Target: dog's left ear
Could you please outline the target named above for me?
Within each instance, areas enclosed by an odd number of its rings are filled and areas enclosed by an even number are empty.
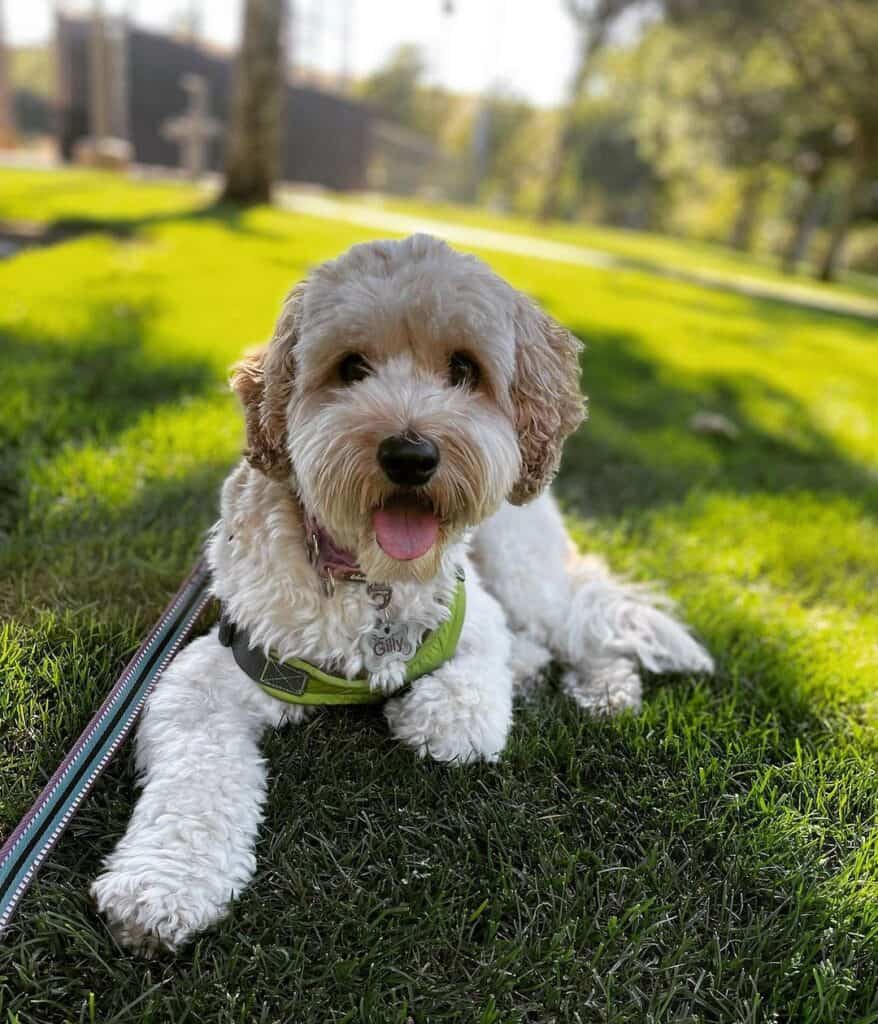
[[[298,337],[301,301],[304,290],[304,282],[295,287],[286,298],[272,338],[266,347],[246,357],[234,367],[231,385],[241,401],[245,416],[248,448],[245,454],[250,464],[272,478],[287,479],[291,472],[287,441],[287,407],[294,387],[295,373],[293,350]]]
[[[516,368],[511,392],[521,455],[521,475],[507,498],[512,504],[521,505],[533,499],[548,486],[558,469],[563,443],[585,418],[585,400],[580,390],[579,354],[582,347],[577,338],[525,296],[519,295],[516,313]]]

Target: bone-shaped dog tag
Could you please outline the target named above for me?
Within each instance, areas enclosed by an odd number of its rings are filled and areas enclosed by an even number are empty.
[[[406,623],[395,623],[388,621],[378,621],[376,626],[361,638],[360,645],[366,670],[371,674],[387,668],[390,663],[407,661],[414,655],[417,645],[417,628]]]

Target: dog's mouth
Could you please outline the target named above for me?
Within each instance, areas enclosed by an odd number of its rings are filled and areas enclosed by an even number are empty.
[[[426,554],[436,542],[440,528],[440,520],[427,497],[397,493],[373,512],[373,525],[377,543],[385,554],[399,561],[412,561]]]

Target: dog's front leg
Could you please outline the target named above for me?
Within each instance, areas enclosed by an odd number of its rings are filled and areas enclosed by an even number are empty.
[[[137,765],[144,787],[127,830],[91,888],[100,911],[105,914],[118,941],[148,954],[161,947],[174,949],[198,931],[218,920],[255,872],[254,845],[266,791],[266,772],[258,743],[265,726],[278,723],[278,706],[240,672],[227,649],[219,645],[215,632],[192,643],[168,668],[148,702],[137,735]]]
[[[480,760],[497,761],[505,746],[512,721],[512,673],[509,665],[510,637],[503,613],[499,605],[483,588],[470,568],[467,579],[467,615],[456,654],[436,671],[415,681],[410,692],[386,702],[385,714],[394,737],[409,745],[421,756],[444,762],[467,763]]]

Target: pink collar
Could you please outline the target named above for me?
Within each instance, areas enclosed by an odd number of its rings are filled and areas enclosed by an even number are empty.
[[[366,578],[352,554],[337,545],[329,534],[307,511],[303,509],[306,538],[306,546],[309,560],[323,580],[328,595],[332,595],[337,580],[346,580],[350,582],[365,582]]]

